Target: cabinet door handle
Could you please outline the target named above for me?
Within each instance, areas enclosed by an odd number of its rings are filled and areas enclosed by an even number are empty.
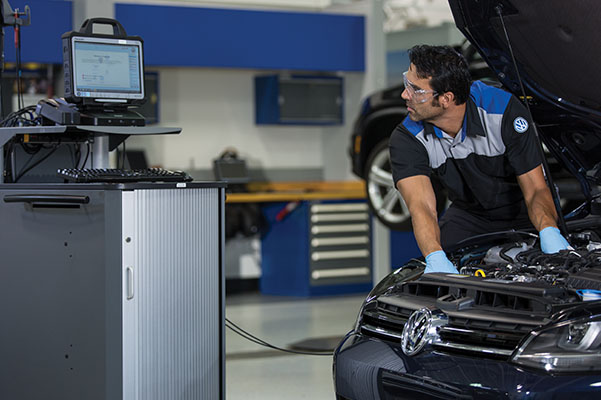
[[[19,202],[26,203],[50,203],[73,204],[88,204],[90,200],[89,196],[75,195],[67,195],[59,194],[55,195],[51,194],[17,194],[13,195],[4,195],[4,203],[15,203]]]
[[[134,295],[134,274],[133,267],[127,267],[126,270],[126,296],[127,300],[129,300],[133,299]]]

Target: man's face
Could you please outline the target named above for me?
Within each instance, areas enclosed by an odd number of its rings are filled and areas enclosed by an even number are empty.
[[[430,87],[430,79],[426,79],[418,78],[414,65],[411,64],[409,70],[404,74],[405,88],[402,94],[402,98],[406,100],[407,109],[411,120],[416,121],[431,121],[442,114],[443,110],[437,98],[437,93]]]

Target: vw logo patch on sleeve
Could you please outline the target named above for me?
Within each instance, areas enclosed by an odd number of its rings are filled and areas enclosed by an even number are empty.
[[[522,117],[518,117],[514,119],[513,124],[514,130],[518,133],[523,133],[528,130],[529,125],[526,119]]]

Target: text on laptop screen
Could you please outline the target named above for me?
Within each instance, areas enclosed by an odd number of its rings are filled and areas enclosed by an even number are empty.
[[[73,80],[74,92],[77,97],[82,97],[123,100],[144,98],[142,43],[135,40],[73,37],[72,42]]]

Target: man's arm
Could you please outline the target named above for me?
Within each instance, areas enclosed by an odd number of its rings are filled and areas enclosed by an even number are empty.
[[[424,175],[417,175],[401,179],[397,183],[397,187],[401,193],[410,212],[412,219],[413,231],[419,247],[426,260],[426,267],[423,273],[457,273],[455,266],[449,261],[440,244],[440,231],[437,220],[436,199],[430,178]]]
[[[525,173],[517,176],[518,181],[524,196],[527,207],[530,220],[539,232],[541,249],[545,253],[554,253],[571,248],[566,240],[561,234],[557,227],[556,221],[557,215],[551,193],[545,182],[541,165]]]
[[[548,227],[553,227],[557,228],[557,215],[551,193],[545,181],[541,165],[517,177],[518,182],[521,188],[527,207],[529,217],[535,228],[540,231]]]
[[[436,199],[432,185],[429,177],[422,175],[417,175],[402,179],[397,182],[397,187],[405,201],[411,215],[414,234],[421,252],[425,256],[435,251],[442,250],[440,242],[440,232],[437,219]]]

